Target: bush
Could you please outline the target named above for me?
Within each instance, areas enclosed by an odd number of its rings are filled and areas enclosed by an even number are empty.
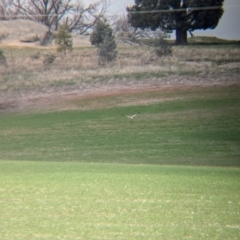
[[[35,53],[30,56],[32,58],[30,59],[36,60],[41,58],[41,54],[42,53],[38,52],[36,53]]]
[[[172,45],[168,43],[166,39],[170,37],[169,36],[168,34],[164,32],[160,32],[157,39],[157,43],[155,48],[155,52],[158,57],[160,57],[167,56],[172,54]]]
[[[67,50],[68,51],[72,51],[72,45],[73,43],[71,33],[70,34],[69,29],[67,25],[68,24],[64,24],[60,25],[59,29],[55,35],[55,43],[57,46],[57,51],[59,52],[63,52],[66,57]]]
[[[56,58],[56,56],[52,54],[47,54],[44,56],[43,63],[45,65],[49,65],[53,63]]]
[[[109,24],[104,20],[99,20],[90,36],[90,40],[91,44],[98,47],[104,40],[104,39],[106,35],[112,36],[113,34],[113,32]]]
[[[2,50],[0,48],[0,64],[2,65],[6,65],[7,61],[6,62],[6,58]]]
[[[100,65],[104,65],[108,62],[115,60],[117,56],[117,50],[116,52],[117,45],[115,41],[115,37],[114,37],[112,28],[110,26],[106,21],[102,20],[100,20],[95,27],[90,37],[90,41],[92,45],[98,47],[99,63]]]
[[[99,44],[98,55],[99,53],[99,65],[104,65],[109,62],[114,61],[116,59],[117,55],[116,47],[117,47],[116,43],[114,39],[107,35],[104,39],[103,42]]]

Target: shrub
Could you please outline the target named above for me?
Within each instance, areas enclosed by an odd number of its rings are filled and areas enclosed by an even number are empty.
[[[53,63],[56,57],[55,55],[51,54],[47,54],[44,56],[43,63],[44,65],[48,65]]]
[[[41,54],[42,53],[38,52],[36,53],[35,53],[30,56],[32,60],[33,58],[35,60],[40,59],[41,55]]]
[[[6,65],[7,61],[6,62],[6,58],[2,50],[0,48],[0,64],[2,65]]]
[[[114,35],[113,36],[113,31],[109,24],[104,20],[100,20],[95,27],[90,37],[90,41],[92,45],[98,47],[99,63],[101,65],[103,65],[108,62],[115,60],[117,56],[117,49],[116,51],[117,46]]]
[[[109,37],[111,36],[106,35],[106,36],[103,41],[103,42],[99,44],[98,55],[99,53],[99,65],[105,65],[107,63],[115,60],[117,56],[117,52],[116,48],[117,46],[115,41],[114,38]]]
[[[113,35],[113,32],[111,28],[108,23],[104,20],[99,20],[94,28],[94,29],[90,36],[90,40],[91,44],[98,47],[100,43],[101,44],[103,42],[106,35]]]
[[[172,53],[172,45],[168,43],[166,39],[170,37],[169,36],[166,32],[160,32],[158,36],[156,45],[155,50],[156,55],[159,57],[168,56],[166,55],[171,55]]]
[[[73,43],[71,33],[70,34],[69,29],[67,25],[68,24],[64,24],[60,25],[59,29],[55,35],[55,43],[57,46],[57,51],[59,52],[63,52],[66,57],[67,50],[68,51],[72,51],[72,45]]]

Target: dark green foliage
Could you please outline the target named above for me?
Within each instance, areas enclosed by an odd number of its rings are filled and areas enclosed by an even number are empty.
[[[66,56],[67,51],[72,51],[72,43],[73,45],[72,37],[69,31],[67,24],[61,24],[58,31],[55,35],[55,42],[57,46],[57,51],[59,52],[63,52]]]
[[[176,30],[176,44],[187,44],[187,31],[193,31],[199,29],[214,29],[218,24],[219,20],[223,14],[223,10],[222,8],[224,0],[135,0],[135,4],[131,7],[127,8],[129,21],[133,27],[143,29],[150,28],[154,30],[160,27],[165,30]],[[209,7],[213,9],[195,9],[198,8],[207,8]],[[149,13],[147,11],[156,11]],[[143,14],[139,12],[145,11]],[[159,11],[166,11],[164,12],[157,12]]]
[[[104,40],[105,37],[108,36],[111,38],[114,38],[112,29],[111,28],[109,24],[104,20],[99,20],[94,29],[91,35],[90,36],[90,40],[91,44],[98,47]]]
[[[111,37],[107,35],[106,36],[103,41],[103,42],[99,44],[98,55],[99,53],[99,63],[100,65],[104,65],[105,63],[110,62],[115,60],[117,56],[117,52],[116,48],[117,46],[115,41],[114,38]]]
[[[117,56],[117,52],[116,50],[117,46],[115,41],[115,37],[114,37],[112,28],[110,26],[106,21],[100,20],[97,24],[92,33],[90,37],[90,41],[92,45],[98,47],[99,61],[99,65],[103,65],[108,62],[115,60]]]

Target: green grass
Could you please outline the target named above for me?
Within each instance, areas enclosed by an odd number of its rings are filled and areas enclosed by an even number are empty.
[[[0,162],[0,239],[6,240],[59,239],[172,239],[239,239],[240,189],[239,183],[240,177],[240,170],[232,168],[219,168],[183,167],[143,165],[94,164],[62,162],[1,161]]]
[[[239,239],[240,189],[240,91],[239,86],[222,87],[188,88],[180,90],[153,91],[122,95],[77,99],[64,103],[65,108],[69,106],[80,110],[43,112],[24,112],[20,113],[0,112],[0,240],[57,239],[132,239],[195,239]],[[2,91],[16,91],[20,94],[30,90],[41,91],[44,86],[61,88],[66,85],[74,85],[80,82],[93,83],[107,82],[113,78],[119,81],[127,79],[142,80],[163,77],[172,72],[146,71],[142,73],[108,73],[102,76],[88,75],[69,77],[69,81],[62,77],[53,82],[48,71],[42,75],[39,83],[35,72],[21,72],[22,67],[2,76]],[[204,39],[203,43],[196,43],[194,38],[187,47],[180,47],[183,52],[188,51],[183,59],[190,60],[189,56],[197,56],[208,61],[232,62],[238,59],[237,51],[230,53],[231,59],[226,55],[216,59],[216,54],[212,53],[212,59],[206,58],[200,54],[193,54],[191,45],[198,49],[212,48],[215,43],[215,49],[231,48],[240,42],[229,42],[212,39],[210,44]],[[4,53],[13,63],[20,58],[26,59],[36,53],[36,49],[15,49],[5,48]],[[197,70],[181,70],[180,75],[196,75]],[[138,113],[137,117],[131,120],[124,116]],[[89,48],[86,57],[89,61],[93,48]],[[132,56],[128,49],[121,49],[127,52],[127,56]],[[47,50],[39,50],[43,55]],[[69,74],[73,67],[69,64]]]
[[[190,88],[183,90],[152,91],[139,93],[71,100],[70,105],[83,110],[15,113],[0,112],[0,240],[59,239],[117,239],[151,239],[203,239],[230,240],[239,239],[240,189],[240,110],[240,91],[238,85],[228,87]],[[132,121],[124,116],[140,112]]]
[[[124,163],[177,165],[232,166],[240,166],[240,113],[239,109],[240,103],[240,92],[237,86],[232,87],[188,89],[181,91],[157,92],[142,94],[98,98],[94,100],[103,105],[101,109],[67,111],[57,112],[13,114],[6,113],[0,115],[0,159],[25,160],[65,161]],[[150,98],[161,102],[142,105],[120,107],[107,107],[112,102],[128,101],[127,98],[146,99]],[[80,107],[91,105],[91,99],[73,102]],[[141,112],[133,121],[124,116]]]

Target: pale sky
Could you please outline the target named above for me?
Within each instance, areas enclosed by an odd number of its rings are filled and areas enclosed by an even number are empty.
[[[207,30],[195,31],[192,33],[196,36],[214,36],[225,39],[233,39],[240,40],[240,0],[225,0],[224,3],[224,13],[222,17],[219,22],[218,26],[213,30]],[[126,7],[126,6],[130,6],[134,4],[134,0],[112,0],[112,4],[109,8],[109,12],[123,13]],[[86,4],[90,3],[91,2],[95,0],[84,0]]]

